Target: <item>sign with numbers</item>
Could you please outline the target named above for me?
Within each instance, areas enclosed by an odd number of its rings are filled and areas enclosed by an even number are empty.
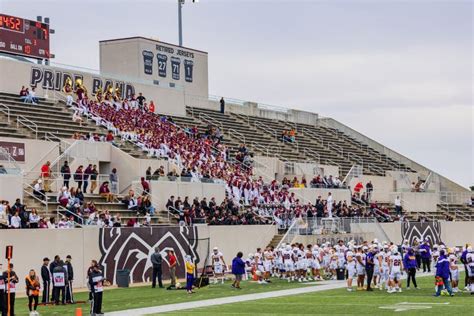
[[[193,80],[193,70],[194,62],[191,60],[189,60],[185,59],[184,62],[185,80],[187,82],[192,82]]]
[[[167,55],[163,54],[157,54],[158,68],[158,75],[161,77],[166,77],[167,75],[167,62],[168,58]]]
[[[154,58],[153,52],[149,51],[143,51],[142,53],[144,61],[144,73],[148,75],[152,75],[153,73],[153,56]]]
[[[175,57],[171,57],[172,78],[172,79],[176,80],[180,80],[180,65],[181,61],[180,58]]]
[[[5,149],[14,160],[18,162],[25,162],[25,144],[23,143],[0,141],[0,148],[1,148]],[[0,160],[5,160],[5,157],[0,156]]]

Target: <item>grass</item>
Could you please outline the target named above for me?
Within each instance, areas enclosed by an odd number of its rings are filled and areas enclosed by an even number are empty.
[[[149,286],[124,288],[105,290],[103,298],[103,312],[107,312],[146,307],[156,306],[168,304],[179,303],[231,296],[265,292],[307,286],[300,283],[289,283],[285,281],[276,280],[270,284],[262,285],[253,282],[249,283],[244,281],[242,284],[243,290],[238,290],[232,289],[229,281],[224,284],[212,285],[196,290],[196,294],[188,295],[185,290],[179,290],[169,291],[165,289],[153,289]],[[87,315],[89,311],[89,303],[82,304],[51,306],[38,306],[38,312],[42,315],[74,315],[75,309],[80,307],[83,311],[83,315]],[[27,298],[21,298],[16,300],[15,307],[15,315],[28,315]],[[88,293],[78,293],[73,295],[76,301],[88,301]]]
[[[418,278],[421,290],[405,290],[401,293],[389,294],[384,291],[364,292],[353,292],[349,293],[344,289],[330,290],[299,295],[214,306],[170,313],[180,315],[200,315],[204,314],[223,315],[248,315],[256,313],[264,315],[327,315],[331,314],[344,315],[389,315],[396,314],[417,315],[428,312],[432,314],[444,314],[448,312],[456,315],[461,314],[468,315],[472,313],[472,305],[474,297],[466,293],[458,294],[454,297],[433,298],[434,288],[433,277]],[[309,286],[302,283],[287,283],[286,281],[274,280],[271,284],[260,285],[253,282],[242,282],[242,290],[231,289],[229,281],[223,285],[212,285],[198,290],[192,295],[187,295],[184,290],[170,291],[163,289],[153,289],[149,286],[115,289],[111,289],[104,292],[103,312],[107,312],[179,303],[231,296],[265,292]],[[83,309],[83,315],[87,315],[89,310],[89,304],[81,304],[58,306],[39,306],[38,310],[41,315],[74,315],[75,309],[79,307]],[[16,315],[28,315],[27,298],[21,298],[16,301]],[[88,293],[78,293],[74,295],[77,301],[87,301]],[[422,309],[393,312],[397,306]],[[421,305],[409,305],[409,303],[428,303]],[[445,303],[450,305],[438,305],[429,303]],[[408,304],[397,305],[404,302]]]
[[[258,315],[392,315],[396,314],[409,315],[421,315],[429,313],[431,315],[445,315],[449,313],[453,315],[472,315],[473,297],[468,293],[458,293],[453,297],[445,296],[433,297],[434,291],[433,277],[424,277],[417,280],[421,289],[404,290],[400,293],[389,294],[384,291],[376,290],[372,292],[348,292],[344,289],[340,289],[317,292],[294,296],[267,299],[192,309],[193,310],[171,312],[167,314],[184,315],[251,315],[258,311]],[[398,312],[394,309],[403,309]],[[462,275],[460,280],[464,280]]]

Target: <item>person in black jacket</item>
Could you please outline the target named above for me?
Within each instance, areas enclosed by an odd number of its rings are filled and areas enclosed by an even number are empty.
[[[69,254],[66,258],[65,267],[67,272],[66,293],[66,303],[70,303],[72,304],[74,303],[72,282],[73,284],[74,276],[73,267],[71,263],[72,258]]]
[[[3,267],[1,263],[0,264],[0,315],[4,316],[6,313],[7,312],[4,298],[5,296],[5,279],[3,275]]]
[[[63,261],[59,261],[59,263],[54,267],[52,275],[53,283],[53,291],[54,301],[56,305],[59,305],[60,295],[61,297],[61,302],[64,306],[65,302],[65,289],[67,277],[67,272],[65,268],[64,267],[64,263]]]
[[[8,285],[9,283],[10,289],[10,316],[14,316],[15,314],[15,309],[14,311],[15,304],[16,288],[19,281],[18,277],[13,269],[13,264],[10,264],[10,277],[8,280],[8,271],[4,271],[3,274],[3,278],[5,281],[5,290],[4,297],[5,307],[4,307],[7,312],[8,308],[8,298],[7,293]]]
[[[153,267],[152,278],[152,288],[156,288],[156,279],[158,278],[159,287],[163,289],[162,278],[162,255],[161,255],[159,247],[155,247],[155,254],[154,252],[151,256],[151,262]]]
[[[63,166],[62,166],[60,171],[62,175],[63,179],[63,186],[67,187],[69,190],[69,183],[71,176],[71,171],[67,161],[65,161]]]
[[[93,298],[91,302],[91,315],[98,315],[102,314],[102,308],[103,288],[103,284],[104,278],[101,270],[98,265],[94,265],[89,275],[89,283],[91,290],[93,294]]]
[[[41,268],[41,277],[43,282],[42,303],[47,305],[50,301],[49,296],[50,292],[51,276],[48,267],[50,260],[46,256],[43,260],[43,264]]]

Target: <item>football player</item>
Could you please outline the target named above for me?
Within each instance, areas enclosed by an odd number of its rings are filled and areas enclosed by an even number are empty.
[[[392,250],[392,254],[390,257],[389,275],[390,279],[390,283],[389,288],[387,291],[389,293],[402,292],[401,287],[401,282],[400,280],[403,272],[403,261],[396,246],[394,246]]]
[[[365,253],[364,253],[362,248],[359,246],[355,255],[356,262],[357,282],[357,290],[359,291],[364,289],[365,273],[365,264],[364,266],[365,260]],[[366,246],[363,247],[367,248]]]
[[[220,278],[223,285],[225,279],[224,274],[226,266],[224,261],[223,254],[218,250],[218,246],[213,248],[213,254],[212,252],[211,259],[213,264],[214,280],[214,284],[218,283],[217,279]]]
[[[264,261],[263,262],[264,270],[264,274],[263,279],[264,277],[265,282],[270,283],[270,277],[273,266],[274,255],[272,250],[271,247],[267,247],[263,254]]]
[[[285,249],[282,251],[282,255],[283,263],[285,271],[285,276],[289,282],[294,280],[294,267],[293,254],[292,250],[291,245],[287,245]]]
[[[347,263],[346,261],[347,277],[347,291],[353,291],[352,284],[353,278],[357,275],[356,266],[356,260],[355,260],[352,246],[351,245],[349,249],[346,253],[346,257]]]

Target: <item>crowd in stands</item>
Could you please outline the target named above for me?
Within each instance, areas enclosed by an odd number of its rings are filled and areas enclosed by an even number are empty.
[[[294,143],[296,140],[296,131],[295,129],[292,129],[288,130],[283,130],[281,136],[281,140],[284,142],[289,142]]]

